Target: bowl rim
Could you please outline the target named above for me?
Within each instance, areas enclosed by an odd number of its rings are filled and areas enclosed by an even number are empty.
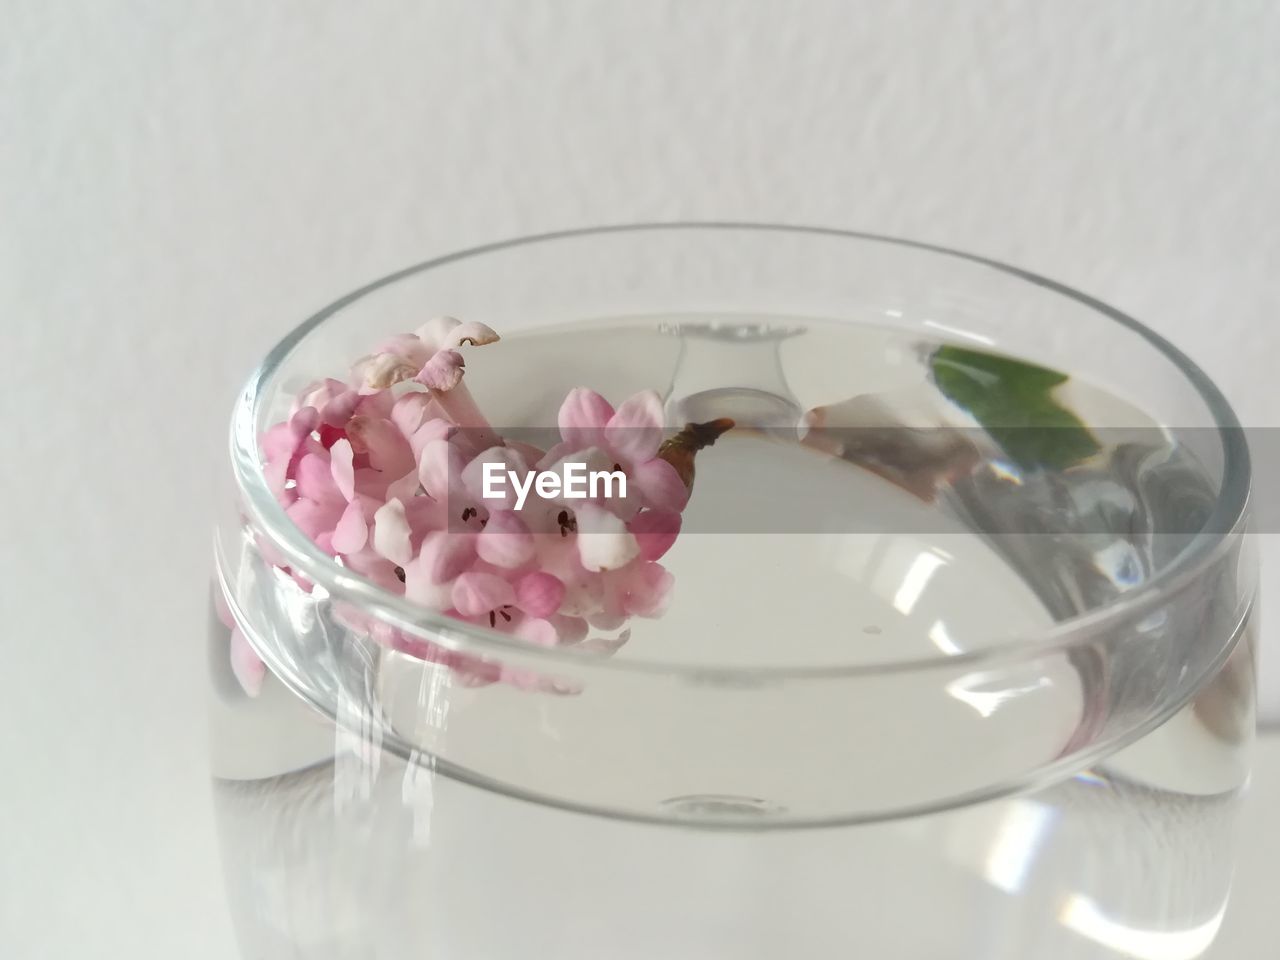
[[[264,357],[238,396],[231,419],[230,453],[244,517],[302,575],[337,599],[360,606],[361,611],[424,640],[460,653],[518,661],[580,673],[601,671],[671,675],[729,684],[886,674],[940,668],[952,669],[1045,656],[1100,637],[1108,624],[1148,615],[1168,596],[1186,587],[1231,548],[1237,536],[1245,532],[1250,482],[1250,456],[1241,425],[1224,395],[1203,370],[1171,342],[1123,312],[1091,296],[1043,276],[994,259],[927,242],[840,228],[741,221],[675,221],[607,225],[545,232],[475,246],[417,263],[386,275],[334,301],[289,331]],[[1172,562],[1140,586],[1099,607],[1057,622],[1039,632],[1001,637],[989,645],[962,652],[853,664],[735,666],[627,658],[605,658],[573,647],[538,647],[506,634],[462,622],[413,603],[336,564],[293,524],[266,483],[257,430],[259,407],[274,376],[291,352],[326,320],[354,302],[399,280],[454,263],[524,246],[602,235],[660,231],[727,231],[805,235],[883,244],[921,251],[986,267],[1069,299],[1134,332],[1171,361],[1204,402],[1222,442],[1222,484],[1204,527]]]

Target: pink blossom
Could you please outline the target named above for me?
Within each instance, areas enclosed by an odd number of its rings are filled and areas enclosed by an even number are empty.
[[[675,544],[689,492],[682,470],[691,476],[692,452],[712,439],[679,448],[680,470],[665,455],[663,408],[657,393],[643,390],[615,408],[600,394],[581,388],[570,392],[558,411],[560,442],[549,451],[501,437],[487,421],[465,385],[466,351],[498,341],[498,335],[486,325],[441,317],[413,332],[390,337],[353,366],[350,381],[319,380],[301,391],[288,420],[267,430],[262,442],[268,483],[304,535],[350,570],[427,609],[540,646],[573,645],[607,656],[631,635],[623,628],[632,617],[660,617],[674,580],[657,561]],[[524,480],[534,468],[555,469],[570,461],[626,475],[629,495],[585,501],[530,496],[518,512],[514,494],[501,501],[483,498],[483,468],[490,462]],[[466,683],[508,682],[522,688],[568,692],[563,683],[444,650],[344,607],[343,621],[385,645],[449,667]],[[266,669],[255,667],[246,643],[232,646],[237,673],[247,690],[256,690]],[[612,637],[590,636],[591,631],[621,632]]]

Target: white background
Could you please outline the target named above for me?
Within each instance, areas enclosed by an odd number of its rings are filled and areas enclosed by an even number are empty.
[[[200,665],[211,512],[231,396],[256,359],[287,327],[367,279],[447,250],[533,231],[629,220],[728,218],[810,223],[914,236],[1024,265],[1109,300],[1172,338],[1222,383],[1247,424],[1280,426],[1280,396],[1274,388],[1280,308],[1280,5],[1266,0],[1076,0],[1069,2],[784,2],[780,0],[273,2],[238,0],[6,0],[0,18],[0,322],[3,326],[0,597],[4,661],[0,677],[0,953],[7,957],[226,957],[232,955],[205,797]]]

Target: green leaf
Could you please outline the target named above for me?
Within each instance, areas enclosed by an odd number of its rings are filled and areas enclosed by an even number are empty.
[[[1003,356],[952,346],[942,346],[932,356],[929,363],[935,383],[944,396],[971,415],[1000,446],[1007,456],[1024,469],[1064,469],[1097,453],[1101,446],[1086,425],[1052,395],[1055,388],[1069,380],[1067,374]]]

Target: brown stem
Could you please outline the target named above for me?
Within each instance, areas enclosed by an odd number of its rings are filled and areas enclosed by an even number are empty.
[[[692,490],[695,476],[695,455],[699,451],[714,444],[719,437],[734,427],[736,422],[729,418],[721,418],[708,422],[687,424],[680,432],[663,442],[657,455],[671,464],[687,487]]]

